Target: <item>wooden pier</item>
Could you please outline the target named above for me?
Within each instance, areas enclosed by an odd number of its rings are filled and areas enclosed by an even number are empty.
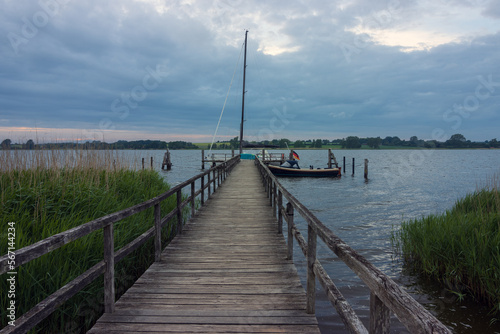
[[[315,316],[306,312],[306,296],[292,261],[287,259],[287,246],[282,234],[278,234],[278,225],[261,182],[259,173],[253,161],[242,161],[211,198],[210,205],[203,207],[176,238],[163,251],[161,261],[154,263],[132,287],[116,302],[114,313],[104,314],[89,333],[166,332],[198,333],[209,332],[253,333],[260,332],[319,333]]]
[[[17,318],[14,326],[7,326],[0,330],[0,334],[25,333],[36,326],[62,304],[98,278],[104,276],[104,313],[89,333],[264,333],[319,333],[315,311],[316,281],[318,281],[349,332],[354,333],[389,333],[391,314],[395,314],[410,333],[450,333],[452,332],[390,278],[345,243],[284,187],[261,160],[241,161],[240,156],[235,156],[149,200],[131,207],[99,218],[17,250],[15,267],[21,266],[92,233],[102,230],[104,254],[103,260],[87,270]],[[368,327],[359,319],[354,310],[338,289],[316,256],[318,242],[322,242],[369,287],[370,313]],[[120,299],[115,302],[115,265],[150,239],[154,240],[154,263]],[[114,224],[139,212],[154,209],[154,225],[128,244],[119,249],[114,246]],[[307,282],[305,292],[300,282],[293,261],[294,239],[307,260]],[[175,227],[178,234],[166,248],[162,246],[161,232],[166,226]],[[168,213],[161,213],[161,202],[173,197],[178,205]],[[9,263],[9,255],[0,256],[0,275],[14,269]],[[300,216],[307,222],[307,231],[303,235],[294,223],[294,216]],[[185,226],[183,216],[188,210],[191,218]],[[285,244],[284,231],[287,235]]]

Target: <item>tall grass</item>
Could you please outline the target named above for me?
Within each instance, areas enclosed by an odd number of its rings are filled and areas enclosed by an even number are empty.
[[[126,168],[130,164],[112,151],[39,151],[10,152],[2,151],[0,155],[0,204],[2,208],[0,220],[3,227],[0,231],[0,254],[7,254],[7,222],[16,222],[16,249],[30,245],[38,241],[105,215],[137,204],[166,191],[170,188],[157,173],[150,170],[136,171]],[[18,268],[15,302],[18,317],[51,294],[103,259],[103,239],[101,230],[93,233]],[[103,311],[103,278],[101,277],[84,290],[68,301],[32,331],[43,333],[78,333],[87,331]],[[117,291],[118,298],[153,261],[154,246],[152,240],[116,265]],[[149,209],[115,224],[115,248],[119,249],[153,226],[153,209]],[[0,308],[5,310],[9,301],[6,295],[7,289],[6,274],[0,278]],[[161,208],[163,216],[175,207],[175,197],[163,203]],[[173,236],[174,226],[169,226],[163,234],[163,243]],[[2,315],[2,327],[7,325],[7,318]]]
[[[471,194],[456,202],[452,209],[441,215],[434,215],[403,223],[400,230],[394,233],[393,237],[399,247],[405,261],[412,268],[431,278],[439,280],[446,287],[461,296],[468,294],[480,302],[488,304],[494,314],[500,314],[500,210],[499,181],[495,178],[490,186]]]

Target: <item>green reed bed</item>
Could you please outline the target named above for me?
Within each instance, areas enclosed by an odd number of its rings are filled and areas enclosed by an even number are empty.
[[[168,186],[157,172],[149,170],[134,171],[121,166],[113,152],[74,152],[62,154],[71,157],[69,163],[60,157],[62,152],[31,152],[31,158],[19,153],[1,152],[0,191],[0,222],[3,226],[0,232],[0,254],[7,254],[7,222],[15,222],[17,250],[55,234],[69,229],[110,213],[124,209],[152,198],[168,190]],[[16,304],[17,318],[51,294],[103,259],[103,238],[100,230],[39,258],[17,269]],[[103,278],[101,277],[63,305],[32,332],[69,333],[86,332],[103,311]],[[116,290],[119,297],[154,260],[154,245],[152,240],[116,265]],[[153,209],[149,209],[115,224],[115,249],[119,249],[153,226]],[[6,275],[2,275],[0,283],[0,308],[5,311],[8,305]],[[175,207],[175,197],[162,203],[162,216]],[[168,226],[163,233],[163,245],[173,236],[175,226]],[[2,327],[6,326],[8,319],[2,315]]]
[[[410,267],[430,278],[437,279],[447,288],[454,292],[461,298],[466,294],[489,306],[493,313],[500,314],[500,196],[498,190],[498,182],[494,181],[494,185],[469,195],[458,201],[452,209],[441,215],[433,215],[423,218],[403,223],[400,230],[393,234],[393,239],[399,247],[405,261]]]

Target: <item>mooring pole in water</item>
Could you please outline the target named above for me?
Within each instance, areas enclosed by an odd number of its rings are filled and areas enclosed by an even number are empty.
[[[352,158],[352,176],[354,176],[355,172],[355,158]]]
[[[145,160],[146,159],[142,158],[142,167],[143,171],[145,167]]]
[[[343,172],[346,173],[346,158],[344,155],[343,160]]]
[[[153,157],[151,157],[151,163],[150,166],[152,170],[153,168]]]
[[[364,177],[366,181],[368,178],[368,159],[364,159]]]
[[[202,155],[202,169],[205,169],[204,162],[205,162],[204,151],[204,150],[201,151]]]
[[[172,166],[170,153],[168,148],[167,147],[167,151],[164,155],[164,157],[161,169],[164,170],[166,165],[166,169],[168,170],[171,170],[171,166]]]

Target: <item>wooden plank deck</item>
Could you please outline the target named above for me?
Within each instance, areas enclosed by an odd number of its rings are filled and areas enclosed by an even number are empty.
[[[114,314],[104,314],[88,333],[320,333],[315,315],[306,314],[306,296],[292,261],[286,259],[287,250],[283,236],[277,233],[277,225],[256,168],[252,161],[241,161],[224,183],[184,229],[183,234],[175,238],[162,254],[162,261],[153,264],[117,302]]]

